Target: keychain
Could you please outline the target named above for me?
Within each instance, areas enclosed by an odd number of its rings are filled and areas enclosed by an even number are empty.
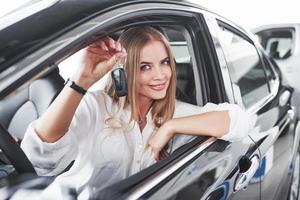
[[[111,74],[112,79],[115,90],[118,97],[126,96],[128,93],[127,84],[127,80],[125,72],[123,68],[123,63],[122,61],[118,61],[117,66],[117,68],[112,71]]]

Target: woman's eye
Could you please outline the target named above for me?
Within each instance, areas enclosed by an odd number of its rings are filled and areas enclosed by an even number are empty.
[[[171,64],[170,63],[169,59],[166,59],[162,61],[162,64],[167,65]]]
[[[150,65],[142,65],[141,67],[140,65],[140,70],[143,71],[147,70],[151,68]]]

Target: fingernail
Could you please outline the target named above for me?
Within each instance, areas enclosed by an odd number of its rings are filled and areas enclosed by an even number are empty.
[[[114,41],[113,42],[113,47],[115,48],[116,47],[116,43],[118,42]]]

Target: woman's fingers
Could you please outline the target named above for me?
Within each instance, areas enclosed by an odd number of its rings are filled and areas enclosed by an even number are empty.
[[[96,67],[95,71],[98,77],[102,77],[103,76],[113,68],[117,62],[126,56],[126,53],[121,52],[117,52],[119,53],[116,53],[112,56],[110,58],[98,63],[96,66]]]
[[[100,41],[99,45],[101,49],[105,51],[109,51],[108,47],[107,46],[104,41]]]
[[[117,62],[126,56],[126,51],[121,45],[121,44],[115,41],[111,38],[107,37],[94,43],[87,47],[86,56],[85,54],[84,60],[85,64],[84,71],[87,75],[87,76],[92,77],[93,80],[97,81],[100,79],[113,68]]]
[[[108,43],[109,48],[112,49],[116,49],[116,41],[115,41],[111,38],[110,37],[106,37],[104,41],[106,42],[107,45]]]

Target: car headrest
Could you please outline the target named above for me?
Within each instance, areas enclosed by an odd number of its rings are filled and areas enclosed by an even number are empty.
[[[192,67],[190,63],[177,63],[176,66],[177,85],[176,86],[176,98],[179,100],[196,105],[197,105],[196,97],[195,84],[194,79],[194,75]]]
[[[21,90],[9,96],[0,102],[0,122],[12,135],[22,139],[29,123],[36,119],[44,113],[51,103],[55,98],[64,85],[64,80],[59,74],[58,68],[55,69],[42,78],[34,81]]]

